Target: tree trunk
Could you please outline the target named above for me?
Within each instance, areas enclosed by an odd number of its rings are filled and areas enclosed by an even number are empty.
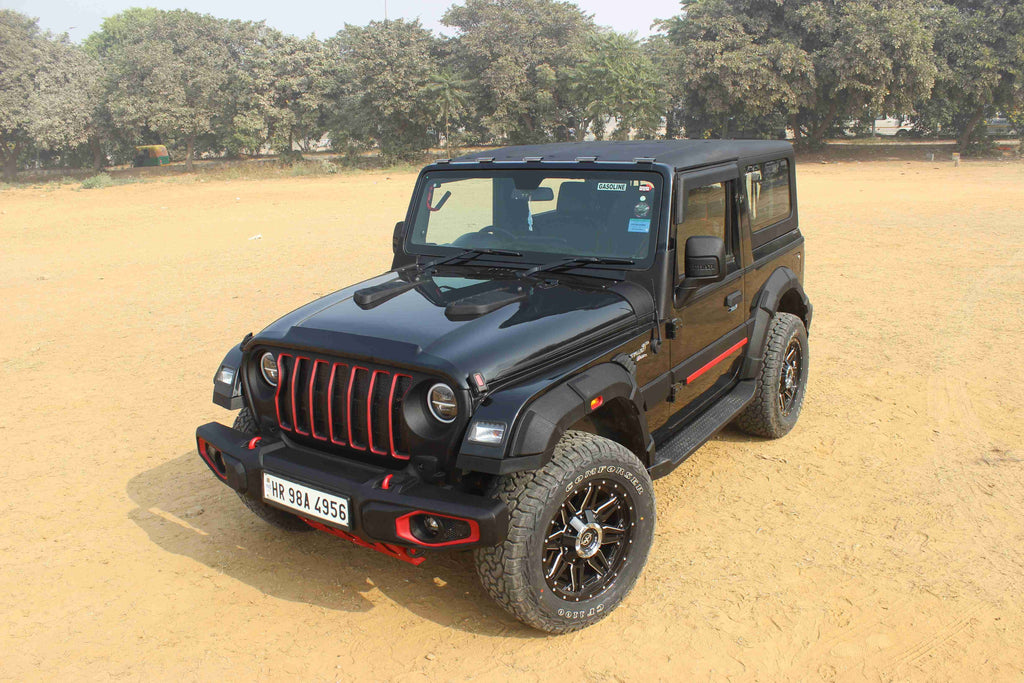
[[[446,102],[445,107],[445,132],[446,154],[449,159],[452,158],[450,134],[450,127],[449,106]]]
[[[975,129],[984,116],[985,108],[981,107],[975,111],[971,118],[967,123],[958,141],[958,152],[963,153],[965,152]]]
[[[193,165],[194,147],[196,136],[193,134],[188,136],[187,141],[186,171],[187,172],[193,172]]]
[[[93,159],[93,171],[99,173],[105,166],[105,157],[98,135],[91,135],[88,140],[88,143],[92,153]]]
[[[21,150],[21,144],[15,144],[11,149],[4,143],[0,140],[0,160],[2,160],[3,173],[3,177],[6,182],[13,182],[16,180],[17,168],[17,163]]]
[[[818,124],[811,131],[808,137],[810,145],[817,146],[822,145],[824,136],[832,125],[835,120],[838,113],[837,103],[834,99],[830,105],[824,118],[820,120]]]
[[[800,125],[798,124],[796,115],[792,115],[790,118],[790,126],[793,131],[794,137],[794,144],[798,146],[802,144],[802,131]]]

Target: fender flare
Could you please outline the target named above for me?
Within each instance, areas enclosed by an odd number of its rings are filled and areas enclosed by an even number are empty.
[[[235,373],[233,386],[229,386],[217,381],[215,374],[213,397],[213,403],[229,410],[238,410],[244,407],[243,383],[241,377],[241,367],[244,354],[242,348],[244,343],[232,347],[225,356],[217,370],[218,375],[222,366],[234,369]]]
[[[606,362],[590,368],[564,381],[527,405],[510,441],[509,457],[535,461],[539,458],[538,466],[550,458],[556,444],[572,425],[616,399],[623,399],[633,409],[631,417],[640,433],[641,443],[646,445],[649,458],[653,445],[646,422],[644,400],[634,375],[619,363]],[[601,404],[591,410],[591,401],[601,397]]]
[[[796,292],[805,312],[803,317],[806,327],[809,331],[813,309],[803,289],[800,279],[789,267],[783,266],[778,268],[772,273],[754,298],[751,313],[753,323],[747,355],[741,368],[740,379],[752,379],[757,377],[762,363],[766,341],[772,319],[778,310],[783,297],[791,292]]]
[[[491,419],[490,410],[514,410],[516,415],[504,448],[483,448],[464,441],[455,465],[466,470],[499,475],[540,468],[551,458],[554,448],[567,429],[582,418],[621,398],[629,408],[629,419],[636,422],[628,428],[639,430],[639,443],[646,445],[648,462],[653,452],[653,441],[648,431],[642,394],[633,374],[616,361],[598,364],[572,376],[542,387],[509,389],[506,399],[491,404],[484,419]],[[591,410],[591,401],[601,396],[601,405]],[[526,401],[521,394],[516,398],[517,392],[528,391]],[[507,405],[499,408],[501,401]],[[496,413],[492,419],[500,419]]]

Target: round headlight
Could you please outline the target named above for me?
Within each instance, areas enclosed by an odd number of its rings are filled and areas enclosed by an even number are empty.
[[[272,386],[277,386],[278,380],[278,368],[276,359],[272,353],[267,352],[262,355],[260,362],[260,366],[262,375],[265,381]]]
[[[446,423],[450,423],[454,421],[458,414],[458,407],[454,391],[447,384],[439,383],[432,386],[428,394],[428,405],[433,416],[440,421]]]

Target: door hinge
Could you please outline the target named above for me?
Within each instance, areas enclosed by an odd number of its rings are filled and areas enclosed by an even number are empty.
[[[675,339],[677,334],[678,329],[678,325],[680,321],[677,317],[673,319],[669,320],[665,323],[665,339]]]

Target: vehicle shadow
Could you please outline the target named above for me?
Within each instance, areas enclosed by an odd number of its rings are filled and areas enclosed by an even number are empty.
[[[377,590],[415,614],[440,625],[478,634],[531,638],[541,635],[518,622],[490,600],[478,583],[470,552],[431,553],[419,568],[321,532],[291,533],[274,528],[251,514],[234,493],[215,480],[191,451],[131,478],[125,491],[136,506],[128,515],[158,546],[170,553],[188,557],[273,597],[345,612],[368,612],[375,606],[369,595]]]

